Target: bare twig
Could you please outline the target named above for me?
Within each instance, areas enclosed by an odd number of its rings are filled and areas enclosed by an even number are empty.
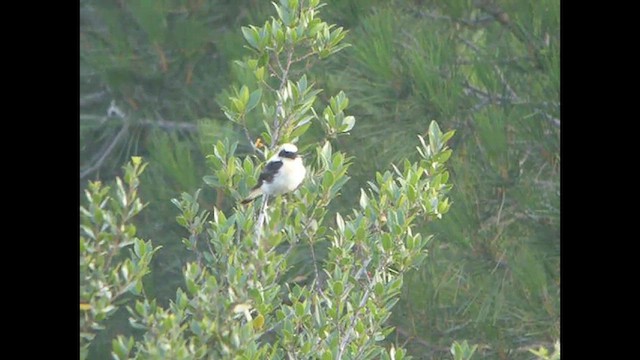
[[[506,190],[504,189],[502,189],[502,198],[500,206],[498,210],[496,221],[496,226],[498,226],[500,225],[500,221],[503,208],[506,196]]]
[[[242,125],[243,131],[247,140],[254,151],[255,152],[259,152],[259,150],[256,145],[252,138],[246,125],[246,123],[243,123]]]
[[[278,91],[280,98],[277,102],[274,120],[274,130],[272,139],[271,144],[271,148],[274,148],[278,143],[281,131],[281,127],[285,127],[286,123],[280,124],[279,120],[279,116],[282,116],[284,119],[284,112],[283,107],[282,92],[285,88],[287,84],[290,67],[292,63],[293,49],[289,49],[287,53],[287,61],[286,66],[287,67],[283,68],[278,56],[276,55],[277,63],[282,72],[281,81]]]
[[[280,85],[278,90],[279,96],[287,84],[290,67],[292,63],[293,49],[289,49],[287,52],[287,62],[285,67],[283,67],[278,55],[274,56],[279,69],[281,70],[281,77],[269,63],[269,68],[272,74],[276,76],[280,79]],[[281,95],[277,102],[274,118],[274,124],[273,135],[271,141],[270,148],[275,148],[278,143],[280,135],[280,129],[281,125],[279,121],[279,117],[283,112],[283,101]],[[267,194],[263,194],[263,202],[255,229],[256,239],[255,239],[258,246],[260,245],[263,227],[265,223],[268,200]],[[245,134],[251,143],[251,138],[245,125]],[[258,150],[254,145],[252,141],[252,146],[254,150]]]
[[[158,127],[167,130],[172,131],[179,130],[183,131],[194,132],[198,130],[198,129],[196,124],[178,121],[160,120],[144,119],[135,121],[135,125],[145,126],[152,127]],[[79,117],[82,119],[90,121],[96,121],[100,123],[103,123],[112,118],[109,117],[91,114],[84,114]]]
[[[371,283],[366,289],[360,302],[358,308],[351,319],[349,327],[345,333],[340,346],[338,354],[336,359],[340,360],[341,359],[348,344],[351,338],[351,335],[354,330],[357,319],[361,310],[366,304],[369,298],[371,289]]]
[[[431,19],[436,20],[442,20],[450,22],[453,22],[465,25],[471,27],[476,27],[482,24],[488,23],[494,20],[494,16],[483,16],[476,19],[457,18],[453,18],[448,16],[437,14],[433,12],[423,11],[418,11],[418,15],[422,17]]]
[[[309,53],[308,53],[293,60],[293,63],[296,63],[305,60],[310,57],[317,54],[317,52],[313,51]]]
[[[189,123],[183,122],[168,121],[162,120],[140,120],[139,124],[151,126],[156,126],[162,128],[166,130],[182,130],[192,132],[199,130],[196,124]]]
[[[492,66],[497,74],[502,84],[509,94],[508,99],[512,101],[519,101],[519,97],[507,81],[505,75],[496,64],[492,62]],[[468,47],[472,49],[475,53],[480,53],[481,51],[475,44],[461,36],[457,37]]]
[[[542,112],[542,115],[555,126],[559,128],[561,127],[560,119],[556,118],[551,115],[544,112]]]
[[[99,101],[105,98],[108,94],[108,92],[103,90],[98,92],[86,95],[80,98],[80,106],[87,106]]]
[[[271,64],[272,63],[269,63],[267,64],[270,72],[272,76],[274,76],[280,80],[282,80],[282,79],[278,73],[273,67]],[[274,90],[275,92],[275,89]]]
[[[414,341],[420,344],[429,349],[434,349],[430,351],[444,352],[448,352],[450,348],[446,347],[440,347],[433,345],[417,336],[402,328],[403,327],[396,326],[395,331],[399,334],[405,337],[410,341]]]
[[[260,83],[272,92],[276,92],[277,90],[271,86],[270,86],[264,79],[260,81]],[[271,66],[270,69],[272,69]]]
[[[462,42],[477,53],[481,52],[480,51],[480,49],[472,42],[461,36],[457,36]]]
[[[263,198],[263,203],[262,203],[258,219],[258,223],[257,221],[255,231],[256,237],[255,239],[256,243],[256,248],[260,248],[261,242],[262,230],[265,223],[265,221],[267,214],[266,215],[268,204],[268,195],[264,193]]]
[[[315,242],[313,242],[309,241],[309,245],[310,251],[312,258],[314,272],[315,278],[314,282],[315,282],[317,290],[318,290],[319,294],[323,295],[322,286],[321,288],[319,271],[317,265],[317,260],[315,255],[315,251],[313,247],[313,246]]]
[[[360,313],[366,304],[369,298],[371,291],[373,290],[374,282],[367,276],[369,282],[366,288],[362,298],[357,308],[352,316],[349,326],[344,334],[344,336],[340,345],[339,352],[336,359],[340,360],[341,359],[354,331],[355,325]],[[382,271],[387,265],[389,260],[386,256],[379,264],[379,267],[374,271],[378,272]],[[363,263],[363,268],[366,268],[368,262]]]
[[[112,100],[109,107],[107,111],[107,116],[116,116],[122,119],[126,119],[126,114],[115,104],[115,100]]]
[[[519,101],[520,97],[518,96],[510,85],[507,81],[506,78],[503,73],[498,66],[494,63],[495,64],[492,64],[495,71],[498,75],[502,84],[509,94],[511,100],[515,101]]]
[[[276,54],[275,59],[279,69],[280,69],[280,72],[284,74],[285,72],[285,71],[284,67],[283,67],[279,57],[277,53]],[[282,78],[281,79],[282,81]]]
[[[101,154],[97,160],[95,161],[93,165],[80,172],[80,178],[82,179],[95,171],[101,167],[103,163],[106,159],[111,153],[115,147],[121,140],[125,136],[128,131],[129,126],[126,122],[122,127],[118,133],[111,142]]]

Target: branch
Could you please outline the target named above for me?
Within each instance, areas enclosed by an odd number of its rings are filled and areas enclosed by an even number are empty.
[[[271,148],[274,148],[278,143],[280,135],[280,129],[284,124],[280,124],[278,119],[279,115],[283,112],[283,102],[280,97],[277,102],[275,113],[274,124],[274,135],[271,142]],[[292,63],[293,50],[289,48],[287,55],[287,60],[286,67],[283,69],[278,56],[276,56],[277,61],[278,65],[282,71],[281,83],[277,92],[281,93],[287,84],[290,67]]]
[[[162,128],[166,130],[182,130],[186,131],[193,132],[197,131],[198,129],[197,125],[192,123],[161,120],[154,120],[144,119],[136,123],[147,126],[156,126]]]
[[[162,128],[169,131],[178,130],[186,131],[190,132],[194,132],[198,130],[197,125],[192,123],[177,121],[160,120],[144,119],[140,119],[133,124],[138,125],[152,127],[157,127]],[[82,119],[90,121],[96,121],[101,124],[113,118],[108,116],[102,116],[91,114],[84,114],[79,117]],[[124,121],[125,120],[121,118]]]
[[[273,76],[277,77],[279,80],[283,80],[282,79],[278,73],[273,67],[270,62],[269,64],[268,62],[268,67],[272,75]],[[276,91],[274,88],[273,91]]]
[[[493,15],[479,17],[475,19],[457,18],[453,18],[449,16],[441,15],[437,14],[433,12],[423,11],[418,11],[418,16],[435,20],[442,20],[450,22],[458,23],[470,27],[476,27],[483,24],[487,24],[495,19]]]
[[[341,360],[345,350],[355,326],[356,321],[358,317],[360,310],[365,306],[370,294],[371,288],[371,282],[368,287],[367,287],[356,312],[353,316],[350,323],[349,327],[345,333],[345,336],[341,342],[339,352],[336,359]]]
[[[560,119],[556,118],[551,115],[544,112],[542,112],[543,116],[553,125],[559,128],[561,127],[561,124]]]
[[[497,64],[493,63],[492,65],[494,69],[498,75],[502,84],[507,91],[508,91],[511,98],[512,99],[516,101],[519,101],[520,97],[518,96],[510,85],[507,81],[505,76],[504,75],[504,74],[497,65]]]
[[[446,347],[440,347],[433,345],[417,336],[402,328],[403,327],[396,326],[395,331],[399,334],[407,338],[408,341],[414,341],[420,344],[429,349],[434,349],[435,351],[442,352],[448,352],[450,348]]]
[[[354,330],[356,322],[361,311],[364,307],[369,298],[371,291],[372,291],[374,282],[367,276],[369,282],[364,294],[359,304],[357,309],[353,315],[350,322],[349,326],[341,343],[339,352],[336,359],[341,360],[344,352]],[[389,258],[385,256],[381,261],[378,268],[376,269],[376,273],[383,271],[386,266]],[[366,275],[366,267],[369,263],[369,261],[364,261],[363,268]]]
[[[247,139],[247,140],[254,151],[255,152],[259,152],[259,148],[257,147],[255,142],[253,140],[246,125],[247,124],[243,122],[242,126],[244,134]]]
[[[315,277],[314,282],[316,285],[317,290],[320,295],[324,295],[320,281],[320,276],[319,271],[317,265],[317,260],[313,246],[315,242],[308,241],[308,246],[309,244],[310,251],[312,258],[314,273]]]
[[[117,134],[95,162],[93,165],[80,172],[80,178],[82,179],[100,168],[105,160],[111,153],[115,147],[126,134],[128,131],[129,125],[125,121],[125,123]]]
[[[314,51],[313,51],[309,53],[308,53],[293,60],[294,63],[296,63],[304,60],[312,56],[318,54]]]
[[[266,214],[268,202],[268,196],[267,194],[263,194],[263,202],[261,206],[260,212],[256,226],[255,232],[256,234],[256,247],[257,249],[260,245],[261,241],[262,231],[265,221],[267,215]]]
[[[107,95],[108,95],[108,92],[103,90],[98,92],[86,95],[80,98],[79,102],[81,107],[90,105],[101,100]]]

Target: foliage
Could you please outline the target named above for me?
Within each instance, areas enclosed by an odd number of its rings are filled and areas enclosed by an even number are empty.
[[[469,346],[466,340],[461,343],[454,341],[451,347],[451,353],[455,360],[469,360],[477,349],[477,345]]]
[[[414,220],[415,233],[438,233],[438,237],[427,243],[429,261],[404,276],[401,296],[388,321],[396,328],[387,338],[397,353],[435,359],[451,357],[451,344],[457,339],[467,339],[482,357],[528,359],[532,346],[549,348],[559,336],[559,169],[560,165],[559,32],[559,1],[551,0],[535,2],[446,0],[328,0],[322,12],[326,21],[348,29],[351,46],[320,61],[315,54],[292,66],[288,75],[292,85],[288,107],[296,101],[299,113],[286,113],[278,119],[313,117],[286,140],[297,141],[314,169],[321,173],[317,152],[329,137],[323,108],[341,92],[349,94],[348,112],[359,120],[346,137],[335,123],[331,147],[347,154],[348,180],[327,206],[326,219],[337,219],[359,206],[360,188],[366,188],[374,172],[421,159],[412,140],[417,133],[426,138],[430,120],[434,119],[444,128],[457,130],[449,145],[455,153],[448,162],[455,191],[450,193],[452,209],[440,222]],[[246,173],[257,174],[260,162],[273,148],[270,141],[254,150],[257,140],[273,139],[278,97],[281,82],[268,67],[278,68],[272,48],[261,52],[245,40],[242,24],[267,24],[274,7],[269,1],[187,0],[149,2],[142,0],[119,2],[93,0],[81,2],[81,174],[83,178],[111,179],[122,160],[134,153],[151,160],[140,190],[150,204],[138,217],[139,233],[164,247],[153,256],[152,271],[145,279],[145,293],[167,310],[178,286],[186,293],[182,271],[186,264],[197,260],[207,242],[200,238],[195,249],[178,242],[182,229],[169,219],[176,210],[169,200],[184,192],[192,195],[204,182],[214,186],[197,193],[200,207],[231,214],[237,198],[245,194],[255,179],[234,174],[227,184],[238,186],[232,190],[216,184],[217,158],[211,145],[221,140],[225,149],[236,149],[222,159],[238,159]],[[283,281],[297,283],[315,279],[314,267],[329,256],[329,242],[316,242],[313,247],[295,246],[288,254]],[[101,344],[99,353],[104,353],[115,334],[124,332],[126,346],[132,333],[110,322],[124,311],[102,321],[105,327],[92,342]],[[244,113],[236,112],[230,96],[242,101],[248,92]],[[192,54],[181,47],[204,39]],[[243,115],[230,122],[221,108]],[[296,88],[304,75],[308,87],[305,95]],[[312,39],[308,37],[297,55],[306,55]],[[263,82],[253,72],[265,66]],[[279,58],[283,66],[288,62],[284,47]],[[162,70],[162,53],[168,70]],[[265,53],[272,61],[263,64]]]
[[[554,350],[552,354],[549,354],[549,352],[546,348],[541,346],[538,350],[536,350],[530,349],[529,351],[533,354],[537,356],[539,360],[560,360],[560,344],[559,340],[557,340],[554,345]]]
[[[142,164],[140,158],[134,157],[131,162],[124,167],[124,183],[120,178],[116,178],[116,188],[112,189],[97,182],[90,183],[86,195],[87,206],[81,206],[80,267],[80,344],[81,358],[87,358],[88,349],[97,331],[104,329],[103,322],[115,312],[126,300],[126,294],[137,296],[144,295],[142,279],[149,271],[149,267],[153,254],[159,249],[153,247],[150,241],[145,241],[136,237],[136,227],[130,222],[144,207],[138,196],[139,177],[147,164]],[[129,248],[129,255],[125,256],[122,251]]]
[[[121,163],[131,154],[146,154],[159,132],[171,132],[181,135],[170,140],[181,145],[191,145],[192,154],[203,156],[192,140],[201,127],[217,127],[212,118],[221,115],[214,95],[221,91],[229,81],[226,53],[237,49],[238,36],[226,31],[230,19],[242,19],[246,10],[255,11],[261,8],[252,4],[248,6],[227,0],[195,1],[187,0],[165,1],[134,0],[122,2],[103,0],[92,0],[80,2],[80,84],[82,96],[80,100],[81,161],[81,178],[86,179],[96,176],[111,177]]]
[[[559,65],[559,3],[551,0],[533,3],[479,1],[397,1],[388,6],[376,6],[360,14],[360,25],[351,29],[352,47],[317,72],[329,73],[325,86],[327,90],[340,89],[350,94],[351,111],[359,116],[359,125],[348,140],[339,144],[357,158],[369,159],[352,166],[353,181],[346,185],[345,192],[355,191],[367,181],[364,175],[411,156],[411,145],[404,139],[424,131],[424,119],[436,119],[440,125],[458,129],[452,147],[456,153],[451,162],[452,181],[457,191],[451,194],[454,205],[448,217],[441,222],[420,226],[420,231],[432,231],[440,234],[439,240],[429,244],[431,260],[421,269],[408,275],[401,299],[392,319],[397,331],[396,342],[409,341],[408,352],[435,358],[447,358],[449,346],[454,339],[464,338],[479,345],[477,352],[489,357],[512,355],[523,358],[527,357],[526,344],[552,341],[559,336],[559,197],[560,136]]]
[[[384,358],[403,359],[405,351],[394,347],[387,351],[381,342],[393,330],[385,324],[401,290],[403,274],[410,269],[418,267],[426,256],[424,249],[430,237],[414,232],[415,222],[439,218],[450,209],[448,175],[444,165],[451,153],[446,144],[454,132],[442,133],[437,123],[431,122],[426,140],[419,136],[419,162],[405,161],[400,168],[377,174],[366,190],[360,190],[359,206],[343,216],[339,213],[329,216],[328,205],[338,196],[347,180],[348,159],[342,152],[334,151],[329,140],[316,147],[307,180],[291,201],[276,197],[268,208],[264,198],[261,206],[236,207],[229,215],[215,207],[212,212],[201,210],[198,201],[199,191],[192,196],[186,193],[172,202],[181,210],[177,220],[189,233],[181,242],[197,254],[197,260],[187,264],[184,273],[186,291],[179,289],[167,310],[148,299],[140,300],[130,309],[133,325],[145,330],[142,340],[136,342],[123,336],[114,341],[113,357],[126,358],[134,348],[134,358],[162,358],[183,359],[206,358]],[[297,1],[281,1],[276,7],[278,17],[261,28],[244,28],[247,41],[259,50],[263,41],[268,52],[265,62],[279,79],[278,88],[263,82],[266,91],[274,92],[275,107],[263,101],[262,88],[251,91],[246,86],[236,91],[225,111],[230,120],[242,123],[246,113],[261,104],[267,122],[261,136],[272,148],[282,141],[294,141],[303,134],[301,127],[313,120],[322,122],[328,140],[353,129],[355,118],[343,115],[349,101],[343,92],[331,97],[320,118],[313,109],[316,94],[303,75],[294,83],[288,79],[298,48],[308,46],[300,53],[322,58],[339,49],[340,28],[334,30],[316,17],[317,1],[298,8]],[[238,158],[236,143],[218,141],[209,157],[213,175],[204,180],[235,202],[242,199],[259,173],[253,157]],[[288,272],[287,258],[295,248],[308,248],[314,259],[314,273],[311,278]],[[327,242],[329,250],[325,259],[315,259],[314,245]],[[266,159],[271,149],[265,146],[261,152]],[[254,58],[243,63],[251,69]],[[253,69],[258,79],[261,74],[257,67]],[[281,55],[287,60],[280,67]],[[257,50],[256,57],[265,55]]]

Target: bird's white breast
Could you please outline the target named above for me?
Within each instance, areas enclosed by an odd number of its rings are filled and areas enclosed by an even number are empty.
[[[271,195],[278,195],[295,190],[301,183],[304,179],[306,172],[305,168],[300,157],[294,159],[282,158],[283,165],[275,175],[271,183],[263,183],[262,188],[265,193]]]

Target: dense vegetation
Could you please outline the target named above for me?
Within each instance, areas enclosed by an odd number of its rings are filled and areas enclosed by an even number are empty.
[[[386,324],[396,328],[385,336],[385,349],[404,347],[414,358],[449,358],[453,341],[477,344],[477,358],[534,359],[530,349],[551,348],[559,336],[559,134],[559,1],[524,2],[520,1],[336,0],[319,9],[318,17],[349,32],[332,50],[303,58],[287,75],[301,95],[291,109],[313,99],[318,118],[301,123],[314,112],[308,107],[295,122],[301,126],[284,131],[281,139],[297,137],[313,172],[308,184],[291,200],[273,205],[285,214],[309,215],[328,230],[311,250],[293,248],[288,254],[286,276],[279,277],[283,284],[313,285],[318,264],[334,264],[333,270],[340,268],[339,254],[332,250],[328,229],[343,233],[375,213],[376,192],[360,192],[389,181],[383,175],[406,177],[412,166],[426,166],[431,159],[416,151],[455,129],[448,143],[452,154],[447,163],[450,209],[438,222],[427,211],[407,224],[413,235],[423,234],[428,257],[419,260],[416,254],[398,253],[422,266],[406,269],[401,288],[385,290],[401,292]],[[80,1],[81,143],[81,183],[92,195],[84,201],[82,250],[105,260],[92,267],[81,258],[81,270],[95,278],[81,295],[81,330],[95,334],[86,350],[89,358],[109,358],[115,349],[134,349],[133,339],[151,353],[148,323],[140,313],[164,314],[166,329],[180,330],[167,320],[179,312],[181,298],[193,303],[197,292],[189,288],[189,273],[198,284],[208,261],[199,240],[210,229],[198,218],[205,209],[218,227],[234,212],[236,198],[259,169],[263,148],[252,148],[258,138],[269,146],[275,137],[268,131],[277,99],[278,82],[261,51],[246,38],[251,26],[262,27],[273,18],[284,19],[269,1],[138,0],[122,1]],[[327,191],[326,213],[315,212],[313,196]],[[334,272],[324,280],[333,291],[343,290],[348,280],[333,282]],[[228,307],[244,317],[260,318],[236,303]],[[114,282],[118,291],[100,292],[101,284]],[[112,253],[108,245],[115,237],[123,254]],[[259,311],[267,325],[271,320],[267,306]],[[236,173],[219,172],[238,160]],[[416,204],[434,194],[413,194]],[[391,276],[380,268],[380,281],[392,281]],[[366,238],[373,242],[384,234],[373,231]],[[229,272],[229,268],[208,269],[211,274]],[[301,304],[313,293],[297,293]],[[94,294],[96,302],[89,305],[82,298]],[[332,107],[333,125],[323,114]],[[230,252],[229,243],[211,243]],[[262,281],[285,270],[273,269]],[[118,265],[114,275],[101,270]],[[244,226],[252,227],[251,216],[246,215]],[[200,221],[203,235],[194,236]],[[246,93],[245,109],[238,107]],[[295,299],[286,304],[296,311]],[[128,161],[133,154],[145,159]],[[206,238],[224,239],[221,233]],[[89,319],[86,314],[102,309]],[[97,323],[103,330],[90,330]]]

